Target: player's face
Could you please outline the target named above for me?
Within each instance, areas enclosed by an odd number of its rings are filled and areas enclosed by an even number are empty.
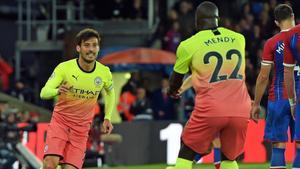
[[[80,47],[78,44],[76,48],[79,53],[79,55],[82,59],[83,60],[88,63],[93,63],[95,61],[99,51],[99,43],[97,38],[95,37],[93,37],[85,41],[82,41],[80,45]]]

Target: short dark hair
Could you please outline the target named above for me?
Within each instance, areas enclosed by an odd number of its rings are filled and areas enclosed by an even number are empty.
[[[277,22],[281,22],[285,20],[290,19],[293,15],[293,11],[291,7],[289,5],[285,4],[279,4],[279,6],[278,4],[274,10],[274,17]]]
[[[100,38],[101,40],[99,33],[95,30],[90,28],[86,28],[82,30],[76,35],[75,42],[76,40],[76,45],[80,45],[82,41],[85,41],[93,37],[97,38],[98,40],[98,42],[100,42]]]

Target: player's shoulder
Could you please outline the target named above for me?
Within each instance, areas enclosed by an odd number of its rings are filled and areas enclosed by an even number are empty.
[[[266,40],[265,45],[268,45],[277,44],[279,40],[280,41],[284,40],[285,36],[285,32],[279,32],[277,33],[268,39]]]
[[[96,61],[96,70],[99,71],[103,72],[104,73],[110,73],[110,68],[107,66],[106,66],[98,61]]]
[[[274,42],[274,37],[271,37],[269,38],[265,41],[264,46],[268,46]]]
[[[59,66],[66,66],[77,65],[77,59],[72,59],[70,60],[64,61],[59,64]]]
[[[58,64],[56,68],[59,69],[63,69],[67,70],[77,65],[76,59],[72,59],[70,60],[64,61]]]
[[[300,33],[300,24],[299,24],[295,26],[289,30],[289,32],[294,33]]]
[[[193,35],[192,36],[180,42],[179,46],[178,47],[190,46],[188,45],[192,43],[195,41],[195,37],[197,36]]]
[[[199,46],[198,43],[199,45],[199,38],[205,38],[205,31],[200,31],[190,37],[180,42],[180,43],[177,50],[183,49],[189,52],[192,52],[192,54],[195,49],[196,51]]]

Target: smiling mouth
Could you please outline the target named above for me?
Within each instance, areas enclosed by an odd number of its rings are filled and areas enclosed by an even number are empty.
[[[90,53],[86,55],[89,57],[94,57],[96,55],[92,53]]]

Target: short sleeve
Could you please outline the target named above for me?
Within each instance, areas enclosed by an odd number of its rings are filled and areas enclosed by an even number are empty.
[[[291,67],[295,66],[296,62],[295,58],[293,57],[293,53],[291,47],[291,41],[293,40],[293,36],[292,38],[289,36],[288,36],[285,41],[284,44],[285,42],[284,55],[284,61],[283,65],[287,67]]]
[[[182,42],[177,49],[176,56],[176,61],[174,67],[174,71],[181,74],[186,74],[189,70],[189,68],[192,56],[188,53],[182,44]]]
[[[261,64],[266,65],[273,64],[274,62],[274,56],[273,51],[271,47],[270,41],[268,40],[265,44],[263,50],[262,59]]]

